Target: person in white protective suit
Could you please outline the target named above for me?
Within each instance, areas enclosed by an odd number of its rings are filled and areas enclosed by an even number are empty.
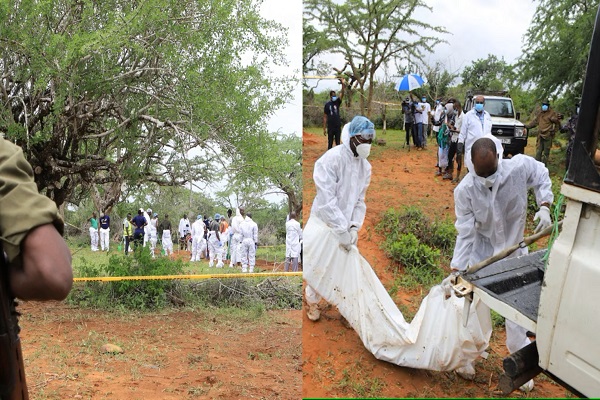
[[[469,153],[474,142],[479,138],[485,135],[491,134],[492,124],[491,116],[485,109],[485,98],[482,96],[475,96],[474,107],[464,115],[463,120],[458,139],[457,152],[460,155]],[[470,171],[474,168],[470,157],[465,156],[464,159],[466,167]]]
[[[455,203],[457,237],[451,267],[454,271],[465,271],[469,267],[523,240],[528,202],[528,189],[533,188],[539,210],[534,217],[534,221],[540,220],[535,229],[535,233],[551,225],[550,209],[553,199],[549,174],[544,164],[527,155],[517,155],[509,159],[502,160],[502,147],[499,141],[490,134],[476,140],[469,152],[465,153],[465,159],[471,159],[473,167],[456,188],[454,193]],[[506,346],[512,354],[530,343],[526,335],[527,330],[506,319]],[[520,256],[529,252],[526,246],[514,252],[510,257]],[[533,387],[533,379],[520,388],[529,392]],[[470,373],[474,375],[474,368]]]
[[[192,242],[192,254],[191,261],[200,261],[201,257],[204,239],[203,237],[205,229],[205,225],[202,219],[202,215],[198,215],[195,222],[193,223],[191,228]]]
[[[144,246],[145,248],[150,238],[150,224],[152,213],[152,209],[148,208],[143,214],[144,217],[148,223],[144,228],[143,248]]]
[[[243,207],[239,207],[241,208],[236,208],[236,215],[232,218],[230,227],[232,234],[230,244],[230,267],[234,266],[241,262],[240,255],[240,249],[242,238],[241,233],[240,226],[244,219],[242,212],[246,213]]]
[[[375,136],[374,124],[364,116],[357,116],[349,123],[344,126],[342,134],[342,146],[337,146],[328,151],[315,162],[313,177],[316,188],[316,195],[312,205],[310,219],[314,218],[323,221],[337,236],[340,246],[348,250],[357,243],[359,231],[363,224],[366,212],[365,195],[370,182],[371,172],[371,166],[367,159],[369,155],[371,144]],[[307,304],[307,315],[310,320],[317,321],[320,317],[320,312],[318,304],[322,297],[308,284],[305,290],[305,296]]]
[[[173,255],[173,245],[171,231],[171,223],[168,214],[166,214],[165,219],[161,222],[160,226],[161,232],[160,231],[161,237],[161,244],[164,252],[166,256]]]
[[[240,246],[240,261],[242,265],[242,273],[248,272],[252,273],[254,270],[256,253],[256,249],[258,242],[258,228],[256,223],[251,219],[252,214],[245,215],[244,210],[240,210],[244,219],[240,226],[242,240]]]
[[[296,221],[296,215],[295,211],[290,211],[289,218],[285,225],[286,227],[286,255],[284,267],[284,272],[288,271],[290,263],[291,261],[293,273],[298,271],[298,259],[301,250],[302,230],[298,221]]]
[[[185,239],[187,234],[191,232],[191,224],[188,218],[187,219],[187,214],[183,214],[183,217],[180,219],[178,229],[179,238],[180,246],[180,250],[186,250],[187,248],[187,244]]]
[[[158,213],[154,213],[152,218],[147,226],[148,230],[148,240],[150,244],[150,252],[153,258],[155,258],[155,251],[158,239]]]
[[[222,254],[223,246],[222,238],[220,232],[220,228],[219,223],[221,216],[217,213],[215,216],[214,220],[210,223],[208,235],[208,247],[210,260],[209,263],[209,267],[213,268],[215,259],[217,259],[217,263],[216,268],[223,268]]]

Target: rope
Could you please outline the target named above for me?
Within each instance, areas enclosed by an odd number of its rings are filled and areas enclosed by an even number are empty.
[[[189,275],[174,275],[152,276],[117,276],[95,277],[87,277],[73,278],[73,282],[79,282],[100,281],[104,282],[115,281],[140,280],[174,280],[178,279],[195,280],[225,278],[246,278],[259,277],[282,276],[302,276],[302,272],[270,272],[268,273],[232,273]]]
[[[544,262],[544,270],[546,269],[550,252],[553,245],[559,233],[559,223],[558,223],[562,206],[564,202],[564,195],[561,193],[559,196],[552,213],[554,218],[553,219],[554,222],[552,232],[549,239],[547,251],[542,259]],[[563,182],[566,177],[566,172],[563,178]]]

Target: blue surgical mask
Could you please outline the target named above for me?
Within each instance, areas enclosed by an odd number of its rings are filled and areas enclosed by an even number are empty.
[[[422,102],[426,102],[426,98],[422,98],[422,100],[421,98]]]
[[[337,100],[337,96],[333,96],[332,95],[331,100],[335,102]]]
[[[547,111],[549,107],[547,106],[549,105],[542,105],[541,107],[542,111]]]
[[[476,103],[474,107],[477,112],[482,112],[484,109],[484,104],[478,103]]]

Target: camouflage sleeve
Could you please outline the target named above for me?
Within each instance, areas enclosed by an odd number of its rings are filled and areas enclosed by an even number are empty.
[[[13,261],[19,254],[21,243],[31,229],[45,224],[52,223],[62,235],[64,228],[64,223],[58,214],[58,210],[54,202],[46,196],[40,194],[34,181],[32,168],[25,158],[21,148],[4,139],[0,139],[0,237],[9,261]]]

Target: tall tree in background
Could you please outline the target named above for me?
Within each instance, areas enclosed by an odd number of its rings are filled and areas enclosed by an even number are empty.
[[[425,8],[431,10],[423,0],[348,0],[341,4],[330,0],[304,0],[305,14],[317,30],[322,30],[332,41],[332,52],[343,54],[350,69],[348,73],[348,89],[356,88],[359,94],[360,112],[364,115],[370,116],[374,77],[379,68],[390,61],[399,58],[405,58],[422,61],[423,52],[432,52],[435,45],[443,41],[441,35],[446,32],[442,27],[434,26],[414,19],[414,14],[418,9]]]
[[[81,1],[64,0],[15,2],[2,0],[0,4],[0,130],[6,138],[22,146],[34,170],[37,187],[59,205],[68,201],[78,203],[78,196],[93,195],[101,210],[109,210],[118,199],[124,186],[135,187],[151,182],[160,185],[182,185],[191,180],[215,179],[212,154],[233,158],[245,140],[265,133],[265,120],[282,103],[286,89],[268,75],[267,69],[270,62],[283,63],[280,49],[286,45],[281,26],[259,16],[260,3],[255,0],[223,1],[191,0],[148,0],[136,3],[129,0]],[[188,157],[188,151],[199,146],[203,155]]]
[[[538,5],[531,24],[525,36],[525,44],[523,48],[523,55],[517,65],[520,71],[520,78],[523,83],[531,83],[539,99],[554,95],[563,94],[572,101],[581,95],[589,51],[589,47],[594,25],[595,18],[598,8],[599,0],[541,0]]]
[[[489,54],[486,59],[479,59],[475,61],[469,66],[465,67],[461,75],[463,85],[470,89],[477,91],[496,91],[508,89],[510,82],[510,68],[503,59],[499,59],[494,55]]]
[[[424,71],[423,76],[425,78],[426,84],[423,89],[425,90],[429,99],[436,99],[448,95],[448,90],[453,81],[459,76],[457,72],[449,72],[442,63],[438,61],[432,66],[426,65],[421,69]]]

